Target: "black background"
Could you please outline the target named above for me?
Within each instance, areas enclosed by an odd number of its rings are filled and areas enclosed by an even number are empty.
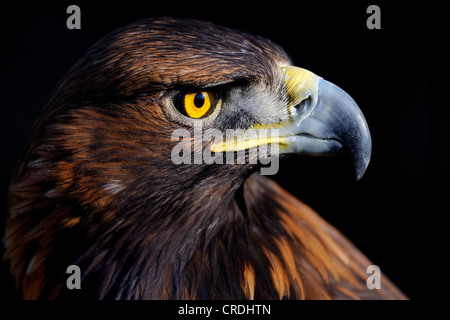
[[[306,157],[280,163],[280,173],[273,178],[310,206],[348,237],[395,283],[412,299],[427,299],[431,297],[428,290],[438,275],[439,265],[430,253],[436,239],[430,223],[442,212],[441,206],[445,203],[444,192],[430,196],[426,167],[427,89],[426,50],[426,4],[407,1],[359,1],[349,2],[299,1],[219,2],[189,2],[153,1],[92,4],[86,1],[60,1],[56,4],[38,2],[9,4],[1,7],[0,37],[2,56],[0,111],[1,118],[0,227],[2,237],[6,215],[6,200],[13,167],[25,143],[34,122],[52,92],[65,73],[90,45],[112,30],[141,18],[164,15],[193,17],[264,36],[281,45],[292,58],[295,65],[308,69],[343,88],[356,100],[365,115],[371,131],[373,143],[372,159],[366,174],[359,182],[355,181],[350,160],[346,158],[318,158]],[[8,275],[8,262],[1,262],[1,293],[4,299],[15,299],[13,281]],[[72,3],[81,7],[81,30],[67,30],[66,25],[66,9]],[[381,7],[381,30],[368,30],[366,9],[371,3]],[[449,9],[443,1],[436,8]]]

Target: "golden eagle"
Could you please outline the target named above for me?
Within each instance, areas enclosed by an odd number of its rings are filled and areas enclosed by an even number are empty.
[[[368,261],[349,241],[308,207],[259,172],[262,161],[252,162],[251,155],[260,155],[262,148],[274,155],[277,147],[281,158],[288,154],[335,154],[346,150],[351,154],[358,179],[362,176],[369,162],[371,151],[371,139],[365,119],[353,99],[337,86],[304,69],[293,66],[288,56],[279,46],[264,38],[197,20],[174,18],[152,18],[142,20],[113,32],[94,44],[65,76],[36,123],[29,143],[16,170],[10,189],[9,213],[4,241],[7,258],[19,292],[26,299],[58,299],[75,295],[95,299],[401,299],[406,297],[383,275],[380,289],[371,290],[366,286]],[[176,129],[193,134],[197,125],[202,125],[200,151],[193,138],[187,141],[192,150],[220,157],[230,153],[245,152],[245,163],[173,163],[172,152],[181,141],[172,137]],[[66,287],[67,267],[76,264],[81,270],[81,290],[70,290]],[[217,141],[211,133],[213,129],[222,133],[229,129],[241,130],[242,135]],[[277,130],[278,136],[250,138],[242,133],[250,131]]]

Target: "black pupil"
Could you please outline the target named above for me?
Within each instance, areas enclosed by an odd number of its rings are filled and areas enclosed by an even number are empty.
[[[197,108],[201,108],[203,105],[205,101],[205,98],[203,93],[199,92],[195,95],[194,100],[194,104]]]

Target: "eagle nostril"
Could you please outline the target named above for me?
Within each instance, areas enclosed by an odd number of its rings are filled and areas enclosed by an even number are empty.
[[[294,106],[294,107],[297,111],[297,113],[301,113],[308,109],[311,104],[311,96],[309,96],[309,97],[301,101],[301,102]]]

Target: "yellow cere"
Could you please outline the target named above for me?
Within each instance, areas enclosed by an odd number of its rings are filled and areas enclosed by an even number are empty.
[[[287,93],[293,101],[294,105],[299,103],[313,94],[317,94],[317,89],[319,77],[313,73],[305,69],[293,66],[285,66],[281,68],[284,78],[284,85],[286,89]]]
[[[247,150],[259,146],[264,145],[268,145],[276,143],[279,144],[281,150],[283,150],[285,145],[287,144],[285,137],[266,137],[262,138],[246,139],[234,141],[225,141],[222,143],[216,144],[211,146],[210,149],[213,152],[236,152],[242,150]]]
[[[185,111],[186,115],[192,118],[198,119],[204,117],[210,110],[214,105],[215,101],[215,97],[212,92],[204,91],[195,92],[186,94],[183,99],[183,104]]]
[[[259,124],[255,124],[250,127],[250,129],[254,129],[256,130],[263,129],[279,129],[287,125],[292,124],[292,122],[290,121],[287,121],[283,122],[273,123]]]

